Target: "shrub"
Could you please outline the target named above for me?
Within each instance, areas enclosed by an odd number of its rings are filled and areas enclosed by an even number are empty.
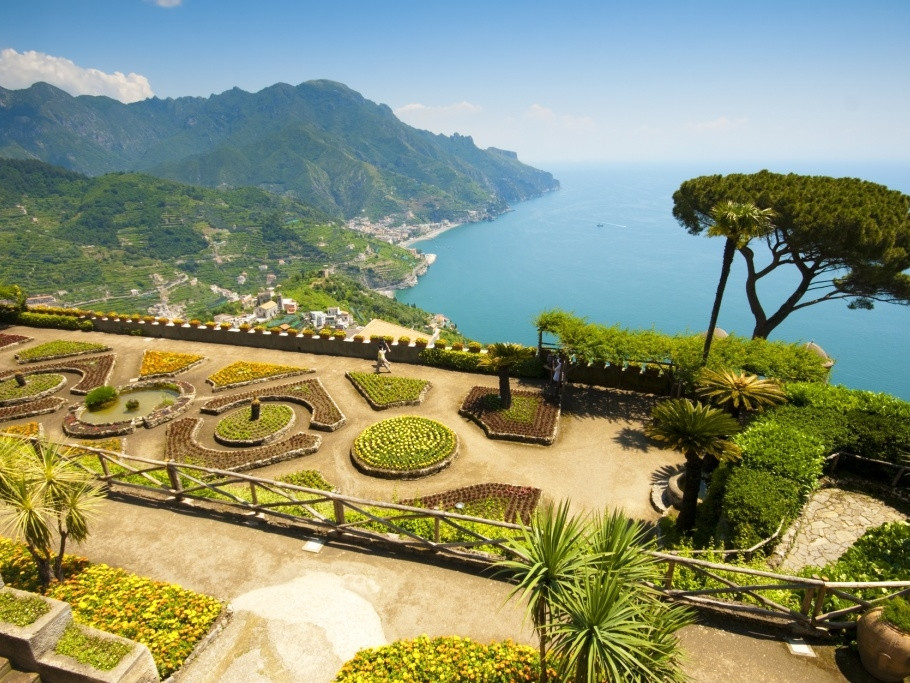
[[[333,335],[334,337],[339,339],[343,339],[347,336],[345,330],[339,329],[337,329],[333,331]]]
[[[302,332],[303,336],[313,336],[315,333],[314,329],[310,328],[304,328]]]
[[[117,388],[105,385],[95,388],[88,392],[85,399],[86,407],[90,410],[96,409],[110,403],[118,397]]]
[[[415,341],[415,345],[420,346],[426,347],[428,345],[429,341],[429,340],[423,337],[418,337]]]
[[[27,312],[22,312],[14,317],[14,322],[27,326],[39,328],[50,328],[68,330],[80,330],[89,331],[94,328],[90,320],[81,320],[72,316],[64,315],[57,315]]]
[[[331,337],[332,335],[332,330],[328,328],[323,328],[319,330],[319,336],[324,338]]]
[[[220,329],[224,330],[228,330],[232,328],[232,323],[226,322],[221,322],[219,325]]]
[[[902,597],[896,597],[886,601],[883,609],[882,616],[883,620],[910,636],[910,602],[906,599]]]
[[[468,351],[472,353],[480,353],[482,346],[479,342],[471,341],[468,345]]]
[[[185,320],[180,318],[174,318],[171,323],[175,326],[181,326],[185,324]]]
[[[850,411],[846,415],[849,433],[843,449],[855,454],[870,458],[884,460],[894,463],[900,462],[901,458],[910,453],[910,422],[905,416],[855,409]]]
[[[411,341],[410,337],[408,336],[402,336],[398,338],[398,344],[401,345],[409,345]]]
[[[733,547],[746,548],[772,535],[783,521],[784,527],[798,514],[801,501],[798,485],[791,480],[762,470],[755,470],[745,467],[737,467],[730,475],[727,481],[723,501],[724,514],[730,525]]]
[[[451,347],[451,350],[455,351],[459,351],[463,350],[464,346],[462,342],[454,342]]]
[[[202,322],[198,319],[191,319],[189,323],[191,326],[198,327],[202,325]]]
[[[243,323],[238,326],[239,330],[243,332],[248,332],[251,328],[251,326],[247,323]]]
[[[766,471],[789,479],[797,484],[801,496],[805,497],[808,493],[816,488],[818,480],[822,473],[826,451],[825,444],[791,424],[783,424],[773,420],[769,420],[753,424],[748,430],[734,437],[734,441],[742,448],[742,468]]]
[[[353,337],[353,341],[356,343],[362,343],[366,340],[365,339],[364,335],[360,334],[355,334]]]
[[[208,321],[205,323],[205,327],[210,330],[215,328],[217,324],[213,321]]]

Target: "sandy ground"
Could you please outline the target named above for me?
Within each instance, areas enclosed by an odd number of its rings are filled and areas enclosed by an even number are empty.
[[[317,553],[304,551],[305,537],[161,505],[112,500],[87,544],[73,550],[93,559],[218,597],[232,604],[234,614],[226,629],[179,674],[179,680],[203,683],[218,681],[330,681],[340,665],[358,649],[420,634],[468,636],[482,642],[507,638],[534,643],[519,602],[508,602],[509,585],[447,566],[332,543]],[[204,377],[240,358],[313,368],[349,420],[335,433],[319,433],[323,440],[319,453],[256,471],[259,476],[271,476],[301,469],[317,469],[345,495],[394,501],[485,481],[537,486],[551,499],[569,498],[578,512],[620,507],[636,518],[652,522],[658,516],[649,503],[650,484],[664,469],[680,464],[679,456],[650,446],[640,428],[653,399],[630,393],[574,387],[566,397],[557,442],[548,448],[488,440],[476,425],[458,416],[457,409],[472,385],[496,386],[493,378],[393,363],[394,374],[431,380],[433,386],[422,406],[374,412],[343,375],[348,370],[370,371],[368,361],[136,337],[13,327],[2,331],[34,337],[35,343],[62,338],[102,342],[114,347],[118,356],[110,384],[124,384],[137,375],[143,350],[157,349],[200,353],[207,361],[179,377],[197,386],[197,400],[186,415],[198,417],[198,406],[213,395]],[[854,657],[827,646],[816,647],[817,658],[790,655],[782,634],[755,630],[738,622],[709,622],[685,629],[681,637],[689,658],[687,670],[696,681],[865,681]],[[420,481],[402,482],[374,479],[359,473],[350,463],[349,450],[354,437],[371,422],[398,414],[417,414],[440,420],[457,431],[462,447],[451,468]],[[164,426],[127,436],[127,452],[149,458],[163,456]],[[51,440],[63,439],[60,412],[40,418]],[[0,351],[0,368],[14,368],[15,347]],[[209,437],[217,418],[207,417],[202,443],[215,448]],[[297,407],[299,430],[306,429],[310,415]],[[77,381],[69,374],[67,387],[59,395],[79,400],[65,392]]]

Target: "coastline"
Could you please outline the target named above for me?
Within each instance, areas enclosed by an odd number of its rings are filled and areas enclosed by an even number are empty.
[[[406,247],[413,247],[414,244],[421,241],[432,239],[454,228],[461,227],[465,223],[456,223],[454,224],[442,225],[418,236],[407,239],[399,243],[399,246]]]

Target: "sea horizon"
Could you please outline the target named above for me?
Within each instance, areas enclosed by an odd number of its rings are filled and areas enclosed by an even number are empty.
[[[910,194],[910,164],[832,163],[820,164],[757,165],[663,164],[564,164],[546,168],[560,180],[561,189],[515,205],[491,222],[468,223],[413,242],[413,246],[437,258],[414,287],[395,293],[399,300],[451,318],[465,336],[486,343],[503,340],[536,345],[537,333],[532,321],[540,312],[558,307],[596,323],[676,334],[696,334],[706,329],[720,270],[723,240],[690,235],[672,217],[672,193],[688,178],[714,173],[753,172],[766,168],[775,172],[858,177]],[[830,382],[856,388],[889,393],[910,401],[910,359],[900,351],[910,343],[910,310],[905,306],[877,303],[872,311],[848,310],[843,300],[814,305],[791,314],[769,339],[796,343],[817,342],[835,361]],[[750,338],[754,322],[745,299],[743,258],[736,256],[718,323],[726,332]],[[783,292],[789,293],[786,276],[762,286],[761,294],[766,307]]]

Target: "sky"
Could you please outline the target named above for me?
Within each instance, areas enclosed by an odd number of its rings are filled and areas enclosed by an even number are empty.
[[[830,161],[910,162],[910,5],[909,0],[721,0],[549,0],[319,0],[4,0],[0,5],[0,86],[17,90],[43,80],[74,94],[104,95],[127,102],[154,97],[209,96],[237,87],[253,93],[281,81],[294,85],[314,79],[333,79],[392,109],[404,123],[438,133],[471,135],[478,146],[513,150],[527,163],[697,161],[767,163]]]

